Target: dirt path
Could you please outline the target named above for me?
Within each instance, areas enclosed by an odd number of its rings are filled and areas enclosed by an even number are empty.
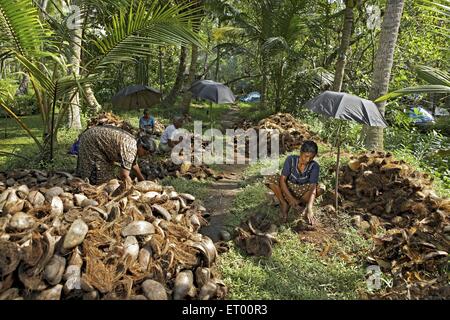
[[[203,201],[205,206],[209,211],[211,215],[208,226],[204,227],[200,230],[201,233],[210,237],[215,242],[221,240],[220,233],[224,228],[225,218],[230,212],[235,197],[240,190],[239,184],[242,180],[243,174],[248,165],[238,164],[230,164],[217,165],[217,171],[230,175],[230,179],[225,179],[219,180],[211,184],[208,188],[208,196]],[[221,121],[222,129],[234,128],[235,124],[241,120],[239,113],[239,108],[232,106],[229,112],[225,114]]]

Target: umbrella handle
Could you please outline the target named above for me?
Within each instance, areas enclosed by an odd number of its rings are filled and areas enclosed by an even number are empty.
[[[336,137],[337,143],[337,158],[336,171],[335,176],[336,174],[335,191],[335,209],[337,214],[338,212],[338,199],[339,193],[338,195],[339,178],[340,158],[340,138],[341,124],[340,122],[338,127],[337,134],[337,139]]]

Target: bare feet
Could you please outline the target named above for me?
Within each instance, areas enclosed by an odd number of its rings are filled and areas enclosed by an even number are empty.
[[[280,206],[281,216],[282,222],[286,223],[288,220],[288,212],[290,208],[288,203],[285,201],[281,202],[280,201]]]

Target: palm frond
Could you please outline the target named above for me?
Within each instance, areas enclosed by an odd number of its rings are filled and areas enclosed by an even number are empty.
[[[286,40],[286,39],[280,36],[276,37],[271,37],[266,40],[262,45],[261,49],[264,51],[287,50],[285,51],[289,50],[289,45]]]
[[[433,85],[441,85],[450,87],[450,74],[442,70],[427,66],[417,66],[416,69],[419,78],[420,78]]]
[[[33,6],[32,1],[26,0],[0,0],[0,31],[8,40],[9,45],[23,56],[31,56],[36,55],[40,51],[43,41],[48,35],[48,31],[43,26],[40,21],[37,8]]]
[[[19,53],[16,53],[16,59],[24,68],[29,74],[32,81],[43,89],[50,93],[55,92],[55,85],[49,75],[40,69],[38,65]]]
[[[246,30],[243,28],[236,27],[230,26],[224,26],[226,27],[214,28],[213,27],[212,34],[212,38],[213,40],[218,42],[223,40],[227,38],[234,38],[241,37],[245,35],[246,35]]]
[[[102,69],[112,64],[129,61],[137,57],[143,57],[149,54],[152,45],[175,44],[175,45],[193,43],[203,48],[203,43],[198,36],[192,31],[194,18],[200,13],[200,8],[194,8],[192,4],[174,5],[167,4],[164,6],[159,6],[156,1],[148,8],[144,1],[140,1],[135,9],[132,5],[126,10],[122,10],[116,15],[112,17],[111,22],[105,29],[106,35],[94,41],[94,45],[99,49],[100,57],[94,61],[89,62],[89,70]]]
[[[423,85],[425,86],[421,86],[409,87],[394,91],[387,94],[376,99],[374,102],[378,103],[384,101],[401,96],[412,94],[426,93],[429,94],[437,93],[446,94],[450,94],[450,88],[449,86],[437,85]]]

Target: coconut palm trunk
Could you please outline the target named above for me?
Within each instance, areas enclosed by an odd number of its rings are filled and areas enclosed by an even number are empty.
[[[198,46],[192,44],[191,59],[189,71],[189,75],[187,80],[187,84],[190,85],[195,79],[196,72],[197,70],[198,50]],[[192,94],[191,92],[186,90],[186,91],[183,96],[183,98],[181,104],[181,110],[184,115],[188,114],[189,113],[190,105],[192,98]]]
[[[84,99],[91,114],[96,114],[100,112],[102,108],[100,104],[97,100],[90,84],[86,84],[88,85],[83,86],[84,92]]]
[[[162,105],[165,106],[171,106],[175,104],[176,98],[180,91],[183,85],[184,79],[184,73],[186,68],[187,48],[183,46],[181,48],[179,59],[179,63],[177,71],[177,75],[175,81],[175,82],[170,92],[164,100],[163,99]]]
[[[376,55],[372,86],[369,95],[369,99],[373,100],[387,93],[388,90],[395,49],[404,5],[404,0],[388,0],[386,4],[385,14],[383,20],[378,50]],[[382,128],[365,126],[364,128],[365,134],[365,147],[368,149],[383,149],[384,141]],[[377,103],[377,105],[380,111],[384,116],[386,102]]]
[[[344,15],[344,21],[341,42],[339,50],[338,59],[336,63],[335,73],[333,85],[333,91],[341,92],[344,77],[346,62],[347,64],[347,52],[349,48],[352,34],[354,15],[354,0],[346,0],[345,3],[346,7]]]
[[[72,44],[71,53],[69,59],[69,63],[71,64],[71,68],[69,70],[69,75],[78,76],[80,75],[81,54],[82,40],[83,33],[82,26],[83,24],[82,17],[79,17],[80,21],[77,21],[71,35],[71,46]],[[80,97],[77,91],[74,95],[75,90],[68,96],[73,97],[69,102],[68,119],[68,127],[74,129],[81,129],[82,127],[81,123],[80,108]],[[79,5],[78,1],[74,1],[73,4],[75,5]]]

